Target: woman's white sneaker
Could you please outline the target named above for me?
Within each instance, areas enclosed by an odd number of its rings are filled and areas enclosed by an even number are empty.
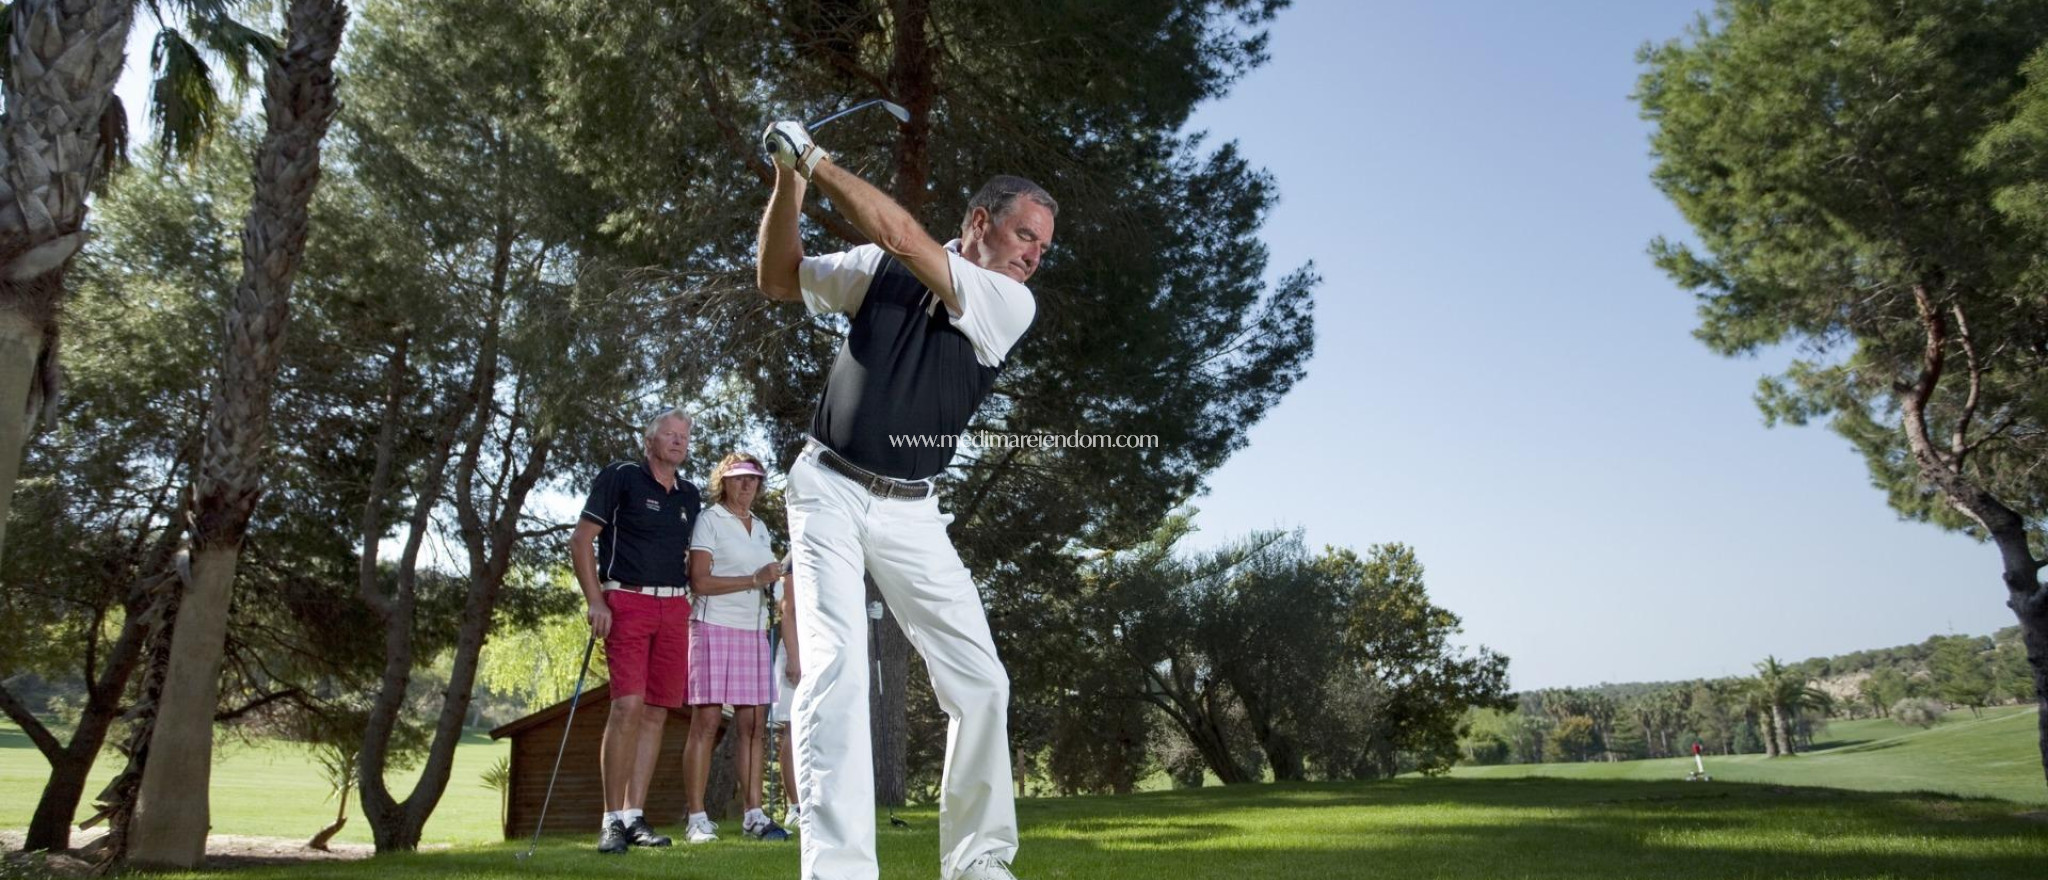
[[[719,840],[715,823],[705,817],[693,816],[687,825],[685,837],[686,841],[691,844],[698,844]]]

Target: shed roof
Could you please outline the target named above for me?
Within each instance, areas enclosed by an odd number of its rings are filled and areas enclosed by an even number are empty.
[[[515,735],[524,731],[547,723],[557,717],[565,715],[569,710],[572,700],[566,699],[500,726],[490,731],[489,736],[495,740]],[[580,708],[587,708],[589,704],[608,700],[609,684],[605,682],[584,690],[577,704]]]

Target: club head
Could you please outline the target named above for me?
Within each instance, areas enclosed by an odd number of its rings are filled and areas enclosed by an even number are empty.
[[[807,124],[806,128],[813,131],[848,115],[873,106],[880,106],[901,123],[908,123],[910,116],[909,111],[905,107],[886,100],[877,98],[864,101]]]

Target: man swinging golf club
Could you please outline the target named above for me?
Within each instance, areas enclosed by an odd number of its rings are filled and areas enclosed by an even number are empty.
[[[804,880],[873,880],[878,876],[870,741],[863,571],[871,575],[929,669],[937,700],[950,719],[940,818],[941,880],[1015,880],[1008,868],[1018,844],[1007,731],[1008,676],[997,656],[976,586],[950,543],[932,482],[950,463],[956,440],[991,389],[1004,360],[1035,317],[1035,301],[1026,286],[1051,239],[1057,205],[1044,189],[1019,177],[997,177],[970,200],[958,239],[941,246],[890,198],[832,162],[799,122],[779,122],[767,129],[763,142],[777,164],[774,189],[759,232],[758,284],[769,299],[803,302],[813,314],[849,314],[852,327],[832,367],[812,423],[810,440],[789,473],[787,499],[797,585],[800,679],[793,712],[803,875]],[[807,184],[816,184],[848,220],[874,243],[836,254],[805,257],[797,220]]]
[[[687,557],[693,528],[701,511],[700,491],[677,470],[687,457],[692,422],[684,412],[672,409],[656,417],[644,432],[644,460],[609,464],[598,474],[570,542],[573,570],[586,599],[593,638],[603,639],[610,676],[610,712],[602,740],[600,763],[605,810],[598,851],[623,854],[631,846],[669,846],[671,839],[653,832],[643,813],[669,710],[683,706],[687,691],[690,606]]]

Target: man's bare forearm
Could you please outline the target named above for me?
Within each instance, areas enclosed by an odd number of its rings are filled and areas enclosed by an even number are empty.
[[[825,158],[812,173],[812,180],[854,226],[880,248],[902,262],[955,313],[962,311],[952,286],[948,261],[943,247],[926,232],[912,215],[886,194]]]
[[[805,186],[803,179],[789,169],[779,166],[776,170],[775,187],[763,216],[758,236],[757,283],[764,294],[774,300],[795,301],[801,298],[799,269],[803,255],[799,218]]]

